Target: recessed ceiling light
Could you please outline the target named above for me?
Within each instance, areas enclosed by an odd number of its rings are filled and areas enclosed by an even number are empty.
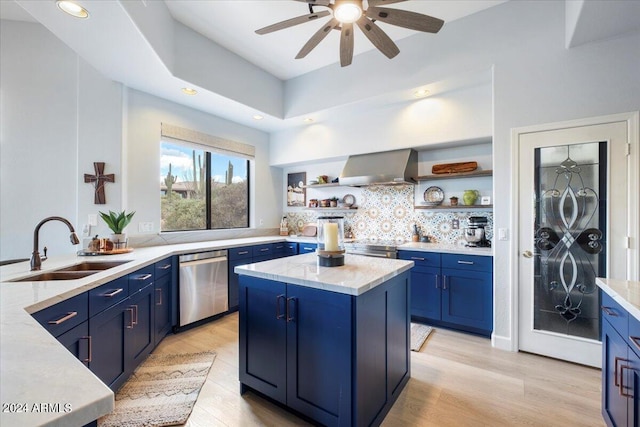
[[[429,95],[430,92],[426,89],[421,89],[414,92],[414,97],[418,98],[423,97]]]
[[[196,95],[197,93],[197,91],[195,89],[187,87],[183,87],[185,88],[182,88],[182,92],[186,94],[187,95]]]
[[[58,8],[64,12],[74,17],[79,18],[88,18],[89,14],[87,10],[78,4],[72,1],[68,0],[57,0],[56,4],[57,4]]]
[[[303,122],[308,123],[312,123],[314,120],[311,118],[305,118],[303,121]]]
[[[253,119],[257,120],[261,120],[264,119],[264,116],[256,114],[257,115],[253,115]]]

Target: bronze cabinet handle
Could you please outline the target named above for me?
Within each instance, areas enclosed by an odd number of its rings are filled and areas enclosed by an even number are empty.
[[[295,310],[295,305],[293,311],[290,306],[290,301],[294,301],[295,304],[296,299],[295,297],[291,297],[286,299],[286,322],[290,322],[295,320],[295,317],[290,314]]]
[[[58,325],[74,317],[78,314],[75,310],[74,312],[69,312],[65,315],[59,319],[53,320],[48,321],[48,324],[53,325]]]
[[[85,339],[87,340],[88,352],[88,358],[86,359],[81,360],[82,362],[89,363],[92,361],[92,338],[89,334],[89,336],[84,336],[79,339]]]
[[[103,297],[113,297],[118,294],[122,292],[123,292],[123,288],[118,288],[118,289],[111,291],[112,292],[102,294]]]
[[[286,316],[285,315],[280,313],[280,300],[285,298],[285,294],[281,294],[276,297],[276,319],[282,319]]]
[[[443,286],[442,288],[443,290],[447,290],[447,276],[445,275],[441,276],[443,277],[442,284],[443,282]]]
[[[143,274],[145,275],[136,276],[138,277],[134,277],[131,279],[136,280],[143,281],[148,279],[152,277],[152,274]]]
[[[640,349],[640,337],[629,336],[630,339],[638,349],[639,351]]]
[[[162,298],[162,288],[156,288],[155,290],[157,294],[158,296],[159,294],[159,302],[156,303],[156,306],[161,306],[163,305]]]
[[[631,393],[627,393],[623,390],[628,387],[624,387],[624,371],[625,369],[629,369],[633,370],[634,369],[627,365],[620,365],[620,383],[619,392],[620,396],[633,398],[633,394]]]
[[[167,270],[167,269],[171,268],[171,264],[166,264],[162,266],[158,266],[159,269],[163,270]]]
[[[128,329],[133,329],[134,325],[133,320],[133,309],[134,308],[130,307],[126,309],[126,311],[130,311],[131,314],[130,319],[130,324],[125,327]]]
[[[439,276],[440,278],[439,274],[435,274],[435,288],[438,289],[439,289]]]
[[[468,261],[458,260],[457,263],[459,264],[472,265],[475,263],[472,261]]]
[[[602,311],[604,311],[607,315],[615,317],[619,317],[618,316],[610,307],[602,306],[601,306]]]

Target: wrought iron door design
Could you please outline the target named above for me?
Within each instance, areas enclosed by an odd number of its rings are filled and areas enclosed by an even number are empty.
[[[599,310],[599,295],[595,280],[596,276],[605,276],[606,186],[606,141],[535,149],[535,182],[536,212],[534,238],[536,253],[534,268],[534,329],[598,340],[600,335]]]

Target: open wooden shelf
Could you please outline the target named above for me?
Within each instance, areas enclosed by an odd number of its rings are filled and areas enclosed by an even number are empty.
[[[456,205],[458,206],[444,205],[431,206],[423,205],[415,205],[413,209],[437,210],[475,210],[492,209],[494,205]]]
[[[466,178],[477,177],[481,177],[492,176],[493,172],[492,170],[482,170],[478,171],[467,172],[457,173],[444,174],[430,175],[425,175],[416,177],[416,181],[426,181],[447,179]]]
[[[340,183],[327,183],[325,184],[319,184],[305,185],[301,188],[316,188],[333,187],[337,187],[341,186]]]
[[[357,205],[352,207],[326,207],[310,208],[306,208],[306,210],[317,211],[341,211],[356,210],[358,209]]]

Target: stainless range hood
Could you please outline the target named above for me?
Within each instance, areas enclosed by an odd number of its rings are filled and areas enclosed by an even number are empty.
[[[390,151],[350,156],[347,161],[339,179],[341,185],[353,186],[357,187],[375,185],[391,185],[416,184],[415,178],[418,174],[418,152],[412,149],[402,149]]]

